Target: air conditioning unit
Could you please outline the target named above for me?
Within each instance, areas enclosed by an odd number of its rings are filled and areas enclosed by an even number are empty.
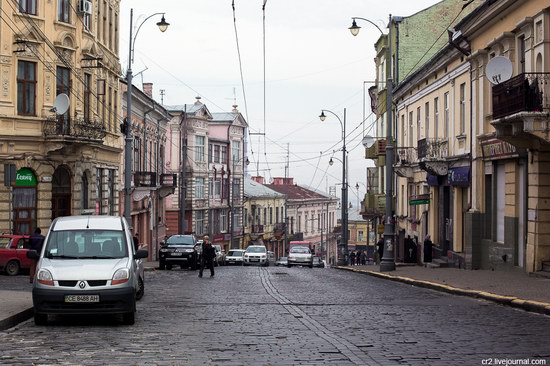
[[[93,6],[92,2],[88,0],[79,0],[78,5],[78,9],[79,13],[86,14],[92,14]]]

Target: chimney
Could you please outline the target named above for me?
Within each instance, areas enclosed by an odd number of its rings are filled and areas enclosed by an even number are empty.
[[[273,178],[273,185],[294,185],[293,180],[293,178],[292,178],[277,177]]]
[[[143,83],[142,86],[143,91],[148,97],[152,99],[153,97],[153,83]]]
[[[264,177],[260,176],[255,176],[251,177],[252,180],[260,184],[265,184],[264,181]]]

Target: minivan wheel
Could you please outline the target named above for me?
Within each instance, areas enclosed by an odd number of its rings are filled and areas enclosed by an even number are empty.
[[[13,260],[12,260],[8,262],[5,267],[5,271],[8,275],[13,276],[17,275],[19,273],[20,267],[19,263],[17,261]]]
[[[123,314],[123,323],[126,325],[134,325],[135,321],[135,312],[128,312]]]
[[[47,314],[43,314],[35,313],[34,316],[34,324],[40,326],[47,325],[48,318]]]
[[[136,300],[140,300],[143,297],[144,293],[144,282],[141,277],[139,278],[138,279],[138,289],[136,293]]]

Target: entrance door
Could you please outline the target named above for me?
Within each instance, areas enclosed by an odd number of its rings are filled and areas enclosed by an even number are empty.
[[[526,230],[526,225],[527,219],[526,215],[527,209],[526,203],[527,199],[526,174],[527,174],[526,169],[527,170],[525,161],[521,161],[519,165],[519,171],[518,194],[518,218],[518,229],[517,252],[517,261],[516,265],[520,267],[524,267],[524,254]]]
[[[59,166],[54,173],[52,181],[52,220],[58,217],[71,215],[71,180],[69,170],[63,166]]]

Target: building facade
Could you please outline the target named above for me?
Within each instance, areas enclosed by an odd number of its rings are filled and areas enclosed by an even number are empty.
[[[81,8],[77,6],[68,6],[68,2],[31,0],[23,2],[3,2],[0,35],[0,66],[2,78],[2,91],[0,95],[0,124],[2,131],[0,138],[0,157],[4,183],[0,188],[0,230],[18,233],[31,233],[35,227],[48,228],[52,219],[61,216],[80,214],[117,214],[119,210],[120,155],[122,150],[122,141],[119,129],[119,88],[118,25],[119,1],[111,1],[103,6]]]
[[[160,243],[166,236],[165,198],[173,194],[177,185],[177,175],[173,173],[166,173],[165,155],[167,140],[167,126],[172,117],[163,107],[152,98],[152,83],[143,83],[143,92],[136,87],[132,87],[132,103],[131,124],[128,124],[127,101],[127,83],[121,82],[121,90],[123,95],[122,110],[124,118],[121,127],[124,133],[126,128],[131,128],[132,142],[132,157],[130,174],[132,174],[132,189],[130,193],[131,205],[131,226],[133,231],[138,234],[140,245],[149,251],[149,260],[156,260]],[[120,213],[123,216],[124,198],[124,176],[127,170],[121,170],[125,172],[120,175],[118,184],[121,198]],[[120,165],[125,166],[124,155],[120,153]]]

